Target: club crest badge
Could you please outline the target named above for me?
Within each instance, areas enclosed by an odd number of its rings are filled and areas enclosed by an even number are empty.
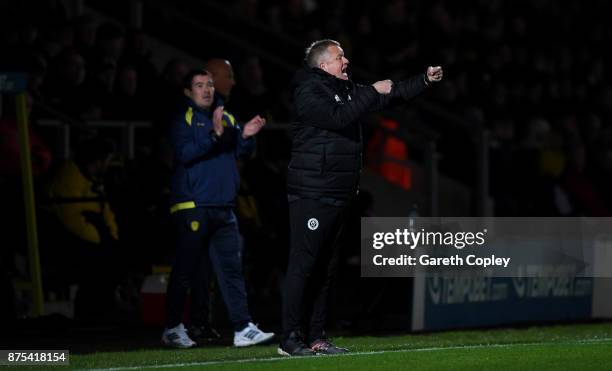
[[[319,223],[317,219],[316,218],[312,218],[308,220],[307,225],[309,229],[314,231],[314,230],[318,229]]]

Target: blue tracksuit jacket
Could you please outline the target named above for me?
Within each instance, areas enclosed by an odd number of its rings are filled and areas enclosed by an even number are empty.
[[[174,156],[174,167],[171,179],[171,212],[196,207],[233,207],[239,186],[239,177],[236,160],[240,156],[250,155],[254,149],[254,137],[243,140],[241,129],[231,114],[225,112],[223,117],[224,129],[223,135],[218,139],[213,136],[212,113],[216,107],[222,104],[218,98],[209,111],[202,109],[195,105],[191,99],[186,98],[185,106],[176,117],[171,128],[170,138]]]

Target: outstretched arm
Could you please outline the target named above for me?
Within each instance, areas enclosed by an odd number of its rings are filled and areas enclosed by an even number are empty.
[[[424,74],[416,75],[406,80],[403,80],[397,83],[394,83],[390,80],[385,80],[374,83],[375,87],[378,83],[381,87],[379,98],[375,109],[382,109],[386,107],[399,104],[409,100],[417,96],[429,86],[433,83],[441,81],[443,74],[442,66],[433,67],[429,66]]]

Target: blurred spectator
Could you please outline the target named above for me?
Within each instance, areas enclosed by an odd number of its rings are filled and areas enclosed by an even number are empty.
[[[85,94],[84,83],[86,76],[86,68],[84,59],[74,48],[64,50],[52,61],[46,82],[44,91],[50,103],[64,112],[77,117],[87,118],[92,113],[92,106],[89,97]]]
[[[189,68],[185,62],[179,59],[170,59],[163,69],[161,75],[150,101],[150,109],[155,117],[153,121],[156,131],[164,137],[167,135],[167,130],[177,109],[183,103],[182,80],[187,73]]]
[[[215,87],[215,93],[221,97],[226,105],[228,104],[232,90],[236,84],[234,71],[231,63],[227,60],[218,58],[214,58],[207,61],[205,65],[205,69],[212,73]]]
[[[272,115],[272,108],[274,104],[274,100],[265,83],[263,72],[259,58],[251,56],[246,58],[240,68],[239,73],[240,83],[235,90],[233,101],[237,103],[233,105],[236,114],[238,118],[246,118],[260,115],[270,120]]]
[[[105,138],[97,137],[83,142],[77,153],[75,161],[67,160],[59,169],[49,184],[48,193],[53,212],[67,233],[54,232],[54,240],[64,242],[53,246],[46,244],[41,245],[41,264],[46,272],[52,271],[62,276],[61,281],[80,284],[75,304],[76,317],[82,319],[101,320],[115,315],[116,304],[115,289],[126,273],[125,253],[120,253],[117,245],[119,236],[114,214],[108,202],[104,189],[103,180],[112,154],[115,150],[114,144]]]
[[[100,61],[90,68],[91,73],[88,76],[84,89],[89,99],[91,110],[89,116],[90,119],[101,119],[109,109],[109,106],[114,102],[114,90],[116,79],[116,64],[110,60],[103,60]]]
[[[20,150],[17,129],[17,122],[13,119],[0,119],[0,178],[13,178],[17,177],[21,174],[20,157]],[[34,177],[38,177],[48,171],[51,162],[52,156],[50,151],[36,132],[30,126],[29,131],[30,148],[32,163],[32,172]]]
[[[74,24],[74,46],[87,61],[93,61],[95,57],[96,27],[96,25],[93,17],[89,15],[82,15],[75,18],[73,22]]]
[[[598,191],[595,188],[584,172],[587,160],[585,148],[581,144],[576,144],[568,150],[569,160],[567,169],[564,175],[564,187],[568,192],[576,214],[580,216],[593,216],[598,217],[611,215]]]
[[[368,69],[374,73],[379,72],[381,68],[381,60],[380,55],[376,52],[374,28],[372,19],[368,13],[364,13],[358,16],[356,23],[354,38],[361,41],[354,44],[353,59],[357,65],[364,66],[368,66]]]
[[[121,64],[124,65],[133,66],[138,76],[139,83],[138,89],[140,94],[145,94],[149,93],[153,94],[153,89],[157,81],[157,70],[152,61],[152,53],[147,47],[145,33],[139,29],[130,29],[127,34],[127,37],[125,50],[121,58]]]
[[[49,188],[49,196],[54,204],[55,213],[66,229],[83,241],[97,245],[110,243],[118,239],[118,229],[113,212],[108,204],[104,190],[103,180],[115,148],[113,143],[103,138],[95,138],[82,144],[74,161],[68,160],[61,166],[53,178]]]
[[[118,72],[111,103],[105,112],[104,117],[112,119],[118,119],[131,120],[144,119],[150,116],[143,97],[140,93],[139,86],[139,76],[137,71],[133,66],[125,65]]]
[[[95,56],[96,59],[102,59],[107,58],[117,63],[118,63],[124,49],[124,42],[125,42],[123,29],[117,25],[111,22],[105,22],[98,27],[96,31]],[[94,62],[94,60],[90,60],[89,62]]]

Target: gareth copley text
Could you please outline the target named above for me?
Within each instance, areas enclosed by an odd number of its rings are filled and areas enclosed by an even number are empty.
[[[457,255],[449,257],[431,257],[428,255],[422,255],[418,257],[414,257],[406,255],[391,258],[380,255],[374,255],[372,261],[375,266],[429,266],[473,266],[485,268],[496,266],[502,266],[506,269],[510,263],[511,258],[507,257],[498,257],[494,255],[486,257],[479,257],[475,255],[468,255],[464,257]]]

